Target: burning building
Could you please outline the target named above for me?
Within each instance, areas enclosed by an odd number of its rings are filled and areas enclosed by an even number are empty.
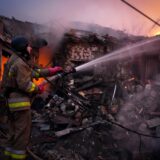
[[[159,61],[159,52],[153,55],[148,54],[138,57],[138,59],[128,59],[125,61],[117,61],[111,64],[106,65],[94,66],[91,71],[77,75],[73,75],[67,79],[60,79],[60,89],[53,92],[44,100],[40,96],[34,104],[37,108],[32,111],[33,117],[32,147],[30,153],[34,158],[35,156],[32,151],[41,157],[44,159],[52,160],[53,158],[58,160],[67,159],[95,160],[111,159],[133,159],[131,150],[127,150],[128,145],[125,140],[133,137],[127,131],[117,134],[118,129],[113,127],[115,120],[124,123],[129,122],[135,122],[134,129],[138,126],[141,131],[147,126],[140,122],[147,120],[152,128],[154,128],[154,134],[158,134],[159,119],[154,121],[154,117],[144,115],[148,110],[154,100],[157,101],[152,112],[156,110],[159,103],[155,94],[159,95],[159,91],[152,89],[146,87],[144,82],[156,75],[160,72],[158,67]],[[56,46],[54,51],[54,62],[47,52],[53,52],[49,50],[42,50],[42,55],[38,63],[44,67],[49,64],[75,67],[102,56],[107,55],[119,48],[137,42],[146,38],[142,37],[127,36],[122,39],[115,38],[105,33],[104,37],[89,31],[70,29],[63,37],[58,47]],[[12,53],[10,46],[11,38],[18,34],[30,37],[35,31],[46,31],[45,27],[31,23],[19,21],[13,18],[9,19],[1,16],[0,27],[0,43],[1,65],[1,76],[3,72],[3,65],[7,59]],[[37,32],[52,42],[54,38],[53,34],[42,32]],[[142,103],[140,98],[145,98],[152,97],[148,104]],[[137,146],[137,139],[134,143],[129,145],[133,147]],[[129,54],[127,49],[127,55],[134,54],[134,50]],[[136,89],[140,86],[142,88],[140,92]],[[153,118],[153,123],[150,119]]]

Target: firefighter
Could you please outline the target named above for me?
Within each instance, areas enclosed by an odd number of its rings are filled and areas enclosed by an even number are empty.
[[[52,68],[38,69],[37,67],[37,71],[32,71],[28,64],[34,67],[35,61],[37,61],[39,49],[47,45],[46,41],[42,39],[35,39],[30,42],[24,37],[17,37],[12,40],[11,45],[16,54],[13,54],[8,61],[5,67],[2,83],[3,88],[8,100],[8,112],[9,134],[7,144],[4,153],[6,159],[20,160],[24,160],[27,158],[26,151],[26,147],[28,144],[30,136],[31,124],[31,98],[33,94],[42,93],[44,90],[44,86],[38,86],[32,82],[32,78],[37,78],[42,77],[51,76],[62,70],[62,68],[58,66]]]

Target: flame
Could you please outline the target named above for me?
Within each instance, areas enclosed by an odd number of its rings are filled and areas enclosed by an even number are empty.
[[[4,65],[7,61],[9,59],[3,56],[1,57],[2,59],[1,63],[2,61],[1,67],[0,80],[2,80],[2,76],[4,71]]]

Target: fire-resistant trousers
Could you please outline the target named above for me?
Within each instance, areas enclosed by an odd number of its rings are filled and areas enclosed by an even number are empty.
[[[26,158],[26,148],[29,142],[31,126],[31,110],[29,109],[27,110],[18,111],[10,112],[9,115],[9,134],[8,139],[7,146],[5,150],[5,153],[6,157],[10,157],[14,160],[25,160]]]

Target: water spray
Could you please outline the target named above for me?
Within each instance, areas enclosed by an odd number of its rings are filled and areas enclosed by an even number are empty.
[[[68,72],[62,72],[55,75],[49,78],[48,77],[48,81],[46,80],[42,82],[42,85],[44,85],[49,82],[54,81],[58,79],[62,78],[70,74],[77,72],[85,71],[89,69],[97,66],[98,64],[105,63],[107,64],[108,63],[119,60],[123,60],[137,57],[143,55],[155,54],[158,52],[160,52],[160,37],[158,36],[156,37],[150,38],[150,39],[135,43],[136,44],[129,45],[118,50],[112,52],[108,54],[96,59],[82,65],[78,66],[70,71]]]
[[[84,64],[77,67],[75,69],[77,72],[86,70],[94,67],[101,63],[107,63],[119,60],[129,59],[130,58],[134,58],[143,55],[147,55],[152,54],[152,55],[158,52],[160,52],[160,37],[158,36],[156,37],[154,37],[147,40],[144,40],[140,42],[134,43],[136,44],[129,45],[118,50],[112,52],[108,54],[96,59]]]

